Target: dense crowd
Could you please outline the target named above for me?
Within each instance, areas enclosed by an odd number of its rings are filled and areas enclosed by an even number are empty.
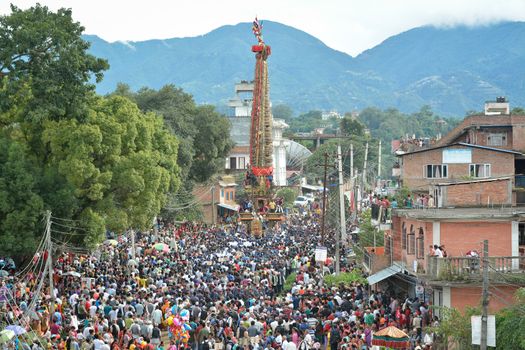
[[[36,350],[47,348],[74,350],[176,350],[185,348],[199,350],[273,349],[294,350],[327,349],[371,349],[373,332],[390,325],[395,325],[409,334],[412,349],[430,349],[433,336],[423,330],[434,321],[430,310],[424,302],[397,294],[393,289],[372,292],[367,286],[355,283],[327,288],[321,275],[333,273],[331,265],[322,267],[314,261],[314,251],[319,239],[317,221],[306,215],[290,215],[287,222],[267,230],[262,238],[251,237],[241,226],[234,224],[217,227],[208,227],[195,224],[167,225],[147,233],[137,233],[133,238],[128,234],[107,242],[91,255],[62,253],[54,265],[54,290],[51,295],[44,289],[35,288],[43,278],[43,274],[3,278],[2,283],[2,323],[18,324],[38,335],[38,341],[28,341],[22,336],[13,346]],[[343,271],[356,268],[352,261],[343,261]],[[47,259],[44,254],[35,259]],[[51,316],[52,303],[55,310]]]

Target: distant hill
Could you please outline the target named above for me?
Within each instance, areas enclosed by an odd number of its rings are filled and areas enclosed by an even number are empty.
[[[466,27],[442,28],[426,27],[416,28],[389,38],[382,43],[354,58],[346,54],[330,48],[313,36],[289,26],[265,20],[264,38],[273,49],[269,61],[272,104],[286,103],[299,113],[313,109],[338,110],[342,112],[372,106],[384,108],[395,107],[404,112],[412,112],[427,104],[436,112],[450,116],[463,116],[468,110],[481,110],[484,101],[502,95],[509,97],[512,106],[525,106],[525,22],[510,22],[474,28]],[[84,38],[92,43],[91,54],[108,59],[111,67],[97,88],[100,93],[112,92],[118,82],[125,82],[135,89],[145,86],[155,88],[172,83],[193,94],[197,102],[214,104],[223,107],[233,94],[233,85],[240,80],[248,80],[253,77],[254,57],[250,49],[254,41],[249,22],[232,26],[223,26],[203,36],[138,42],[119,42],[109,43],[96,36],[88,35]]]

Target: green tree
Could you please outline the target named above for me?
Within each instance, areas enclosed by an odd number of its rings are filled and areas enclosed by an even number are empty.
[[[360,226],[359,239],[359,243],[361,247],[373,247],[375,241],[376,246],[384,246],[384,232],[380,231],[372,224],[371,219],[371,210],[369,209],[364,211],[361,215],[362,222]]]
[[[179,185],[177,158],[178,143],[175,137],[164,127],[162,119],[151,113],[147,114],[141,113],[135,104],[125,98],[120,97],[98,98],[84,122],[74,120],[46,121],[43,137],[45,143],[50,149],[49,166],[57,168],[57,175],[63,178],[68,187],[74,188],[73,194],[79,205],[73,217],[81,222],[82,226],[91,228],[85,242],[98,242],[106,228],[117,231],[121,231],[130,227],[141,229],[148,228],[153,217],[158,214],[166,202],[168,193],[175,191]],[[48,203],[52,209],[53,203]]]
[[[525,109],[521,107],[515,107],[511,110],[511,114],[518,115],[525,115]]]
[[[224,116],[216,112],[213,106],[197,106],[191,95],[172,85],[167,85],[158,90],[143,88],[136,93],[131,93],[129,87],[124,84],[119,84],[114,94],[132,98],[143,112],[153,112],[162,116],[167,127],[178,137],[180,144],[178,159],[182,179],[194,180],[200,182],[206,181],[223,166],[224,159],[233,145],[229,136],[230,125]]]
[[[186,93],[182,89],[177,88],[173,85],[167,85],[158,90],[144,88],[140,89],[134,96],[134,100],[143,112],[153,112],[161,115],[169,129],[179,138],[180,146],[180,151],[178,157],[178,163],[181,169],[181,174],[183,179],[188,178],[195,154],[193,140],[198,131],[194,124],[196,112],[196,107],[191,95]]]
[[[471,341],[471,316],[476,315],[480,315],[481,311],[480,307],[470,308],[468,306],[463,314],[458,309],[443,307],[439,309],[441,314],[439,326],[432,330],[439,336],[438,344],[439,348],[447,349],[450,348],[467,349],[472,348]]]
[[[298,191],[293,188],[280,188],[276,193],[276,197],[282,197],[283,199],[283,206],[286,207],[291,207],[297,196],[298,192]]]
[[[142,113],[135,103],[126,98],[115,96],[104,98],[96,96],[90,78],[100,79],[107,63],[88,54],[88,44],[80,38],[83,28],[71,19],[71,11],[62,9],[54,13],[37,4],[26,11],[12,6],[12,14],[0,17],[0,69],[2,77],[0,81],[0,165],[0,225],[4,252],[20,257],[31,255],[43,231],[38,223],[43,210],[51,210],[54,216],[69,220],[70,224],[64,228],[73,243],[92,246],[101,240],[106,229],[122,231],[130,227],[141,229],[148,228],[152,219],[166,202],[168,194],[176,191],[180,183],[180,172],[177,162],[178,140],[165,126],[163,120],[153,113]],[[54,238],[62,239],[60,232],[54,232]]]
[[[229,135],[230,125],[226,117],[216,112],[215,108],[209,105],[197,106],[191,95],[172,85],[167,85],[158,90],[143,88],[134,94],[126,84],[120,84],[112,95],[124,96],[133,99],[143,112],[153,112],[162,116],[166,125],[172,133],[176,135],[180,143],[177,162],[179,166],[181,178],[184,184],[177,193],[170,194],[169,208],[182,208],[175,211],[166,209],[162,212],[163,217],[180,220],[184,219],[197,218],[201,215],[197,206],[188,204],[194,202],[192,191],[194,182],[204,183],[221,170],[224,164],[224,160],[233,145]]]
[[[29,155],[27,146],[23,144],[6,137],[5,133],[0,133],[0,240],[0,255],[12,255],[20,257],[31,256],[35,252],[39,238],[43,232],[43,228],[40,224],[44,203],[37,190],[37,180],[40,175],[34,159]]]
[[[365,126],[358,120],[350,115],[346,114],[343,119],[341,119],[340,123],[340,127],[342,134],[347,135],[357,135],[362,136],[364,133]]]
[[[102,79],[102,72],[109,67],[105,60],[96,58],[88,53],[89,43],[80,38],[84,28],[77,22],[73,22],[71,10],[61,9],[54,13],[44,6],[38,4],[24,11],[11,4],[11,14],[0,16],[0,71],[3,78],[0,93],[0,112],[11,110],[14,105],[19,104],[21,97],[26,99],[20,114],[24,121],[37,121],[62,118],[81,117],[95,86],[88,82],[94,76],[97,82]]]
[[[515,300],[516,303],[500,311],[496,316],[496,329],[497,349],[525,349],[525,288],[521,288],[516,291]]]
[[[293,111],[288,105],[280,104],[279,105],[273,106],[272,107],[272,113],[274,118],[282,119],[286,121],[292,120],[293,116]]]
[[[213,106],[208,105],[204,106],[199,106],[196,110],[196,115],[194,119],[194,124],[197,130],[197,133],[194,138],[193,146],[195,153],[192,166],[190,172],[190,178],[198,182],[203,182],[209,179],[224,167],[224,160],[233,145],[233,143],[229,137],[230,125],[227,119],[216,112]]]
[[[310,132],[317,128],[321,127],[323,125],[322,116],[322,111],[310,111],[304,114],[302,114],[295,118],[289,120],[289,125],[290,127],[289,132],[293,133],[302,132]]]

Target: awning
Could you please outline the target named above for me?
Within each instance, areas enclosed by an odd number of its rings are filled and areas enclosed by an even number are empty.
[[[301,185],[302,188],[313,191],[323,191],[323,186],[317,186],[305,184]]]
[[[234,206],[226,204],[218,203],[217,205],[223,208],[234,211],[238,211],[239,209],[239,205],[236,205]]]
[[[377,283],[387,278],[400,272],[402,272],[402,268],[398,266],[394,265],[391,266],[386,268],[372,275],[367,278],[369,284],[372,285]]]

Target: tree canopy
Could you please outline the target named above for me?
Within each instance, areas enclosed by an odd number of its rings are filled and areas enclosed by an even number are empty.
[[[62,9],[54,13],[44,6],[38,5],[22,11],[14,6],[10,15],[0,17],[0,176],[0,238],[4,244],[0,245],[0,254],[18,257],[31,256],[43,232],[41,217],[44,210],[50,210],[53,215],[70,223],[52,235],[60,241],[65,233],[71,243],[91,246],[103,239],[106,228],[121,232],[131,227],[142,229],[149,228],[152,218],[158,214],[167,201],[169,193],[176,192],[180,184],[180,169],[177,162],[179,142],[157,114],[142,112],[133,101],[120,96],[100,97],[95,94],[91,78],[100,79],[108,63],[87,53],[89,44],[80,38],[83,28],[71,19],[71,11]]]
[[[113,94],[128,97],[135,101],[143,112],[154,112],[162,116],[166,125],[178,138],[181,144],[178,159],[178,163],[181,169],[182,179],[192,181],[205,182],[223,166],[224,160],[233,144],[229,137],[230,124],[224,116],[216,112],[214,107],[209,105],[197,106],[191,95],[172,85],[167,85],[158,90],[143,88],[135,93],[130,91],[129,87],[124,84],[120,84]]]
[[[55,13],[38,4],[24,11],[11,4],[11,15],[0,16],[0,73],[2,77],[2,85],[0,89],[0,112],[10,111],[15,106],[24,106],[20,111],[25,121],[39,121],[47,119],[69,118],[73,117],[80,118],[84,113],[83,109],[95,86],[88,81],[93,77],[99,82],[102,78],[102,72],[109,67],[106,61],[88,54],[89,43],[80,38],[84,28],[77,22],[73,22],[71,10],[62,8]]]

